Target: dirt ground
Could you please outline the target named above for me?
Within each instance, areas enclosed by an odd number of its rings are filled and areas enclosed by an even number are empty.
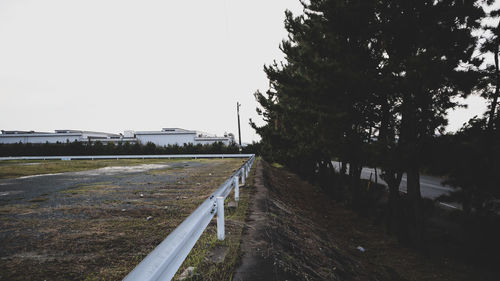
[[[10,186],[12,179],[3,180],[1,188],[24,191],[0,202],[0,280],[120,280],[129,272],[185,218],[243,163],[244,159],[215,159],[213,160],[187,160],[158,169],[139,172],[108,174],[96,176],[88,173],[72,174],[73,181],[61,175],[64,180],[56,181],[57,176],[49,176],[40,183],[44,191],[21,186]],[[97,180],[92,177],[104,177]],[[64,181],[72,184],[63,185]]]
[[[235,271],[234,280],[448,280],[498,280],[495,275],[478,268],[473,268],[451,255],[447,256],[431,257],[420,254],[411,249],[400,246],[394,238],[385,234],[384,226],[374,223],[373,219],[359,216],[344,206],[332,200],[319,188],[311,185],[283,168],[276,168],[260,160],[257,165],[255,184],[257,191],[249,207],[250,215],[242,239],[242,253],[241,266]]]

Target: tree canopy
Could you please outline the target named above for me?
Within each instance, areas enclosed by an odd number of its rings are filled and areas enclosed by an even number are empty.
[[[303,14],[295,15],[286,11],[285,27],[289,34],[279,47],[285,55],[285,62],[274,62],[264,67],[271,86],[265,93],[258,91],[254,95],[262,108],[257,109],[267,123],[260,127],[250,122],[262,138],[262,152],[269,160],[281,162],[307,178],[318,181],[344,199],[342,186],[348,186],[346,199],[356,208],[361,208],[360,172],[364,165],[381,167],[391,194],[392,213],[398,213],[399,189],[402,173],[406,173],[408,181],[407,204],[409,209],[404,220],[407,224],[406,237],[417,246],[423,242],[423,215],[420,191],[419,175],[422,165],[426,163],[432,144],[447,124],[446,112],[458,106],[455,97],[464,97],[489,85],[495,85],[497,80],[484,76],[487,69],[481,68],[482,60],[474,54],[481,49],[478,38],[473,32],[481,27],[481,21],[486,15],[481,5],[484,1],[466,0],[381,1],[369,0],[312,0],[303,4]],[[340,171],[348,174],[335,184],[330,180],[335,171],[332,160],[348,163]],[[482,47],[491,52],[499,52],[493,47]]]

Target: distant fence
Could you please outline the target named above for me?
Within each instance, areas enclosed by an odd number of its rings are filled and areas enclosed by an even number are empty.
[[[0,161],[5,160],[87,160],[110,159],[168,159],[189,158],[193,159],[206,158],[249,158],[254,157],[254,154],[181,154],[177,155],[172,155],[106,155],[84,156],[27,156],[5,157],[0,157]]]
[[[232,156],[224,155],[220,155],[217,157],[248,157],[249,159],[208,198],[152,251],[139,265],[124,278],[125,281],[139,280],[143,281],[164,280],[171,280],[187,256],[216,213],[217,215],[217,235],[219,240],[224,240],[225,236],[224,223],[224,200],[231,191],[234,186],[235,190],[235,200],[239,201],[239,183],[245,184],[245,180],[255,159],[255,154],[247,155],[237,154]],[[183,158],[213,158],[216,156],[204,157],[208,155],[192,155],[188,157],[185,155]],[[177,156],[173,158],[182,158]]]

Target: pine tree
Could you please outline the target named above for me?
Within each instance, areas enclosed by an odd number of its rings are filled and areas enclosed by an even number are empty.
[[[422,247],[424,222],[419,180],[420,165],[428,143],[434,138],[436,131],[442,131],[446,123],[446,111],[458,105],[452,98],[469,95],[473,87],[478,62],[471,59],[478,39],[470,34],[473,29],[478,28],[483,12],[475,0],[372,1],[313,0],[304,4],[304,14],[298,17],[286,12],[285,26],[289,34],[288,40],[282,42],[281,49],[286,56],[286,63],[274,63],[263,68],[270,81],[270,88],[266,93],[256,92],[255,97],[262,107],[259,112],[267,123],[261,127],[253,126],[262,137],[264,155],[281,162],[312,179],[323,178],[322,174],[332,174],[331,161],[336,158],[349,164],[349,187],[353,205],[361,209],[360,171],[363,165],[369,162],[381,165],[390,188],[392,214],[399,213],[399,184],[404,171],[408,177],[408,198],[411,214],[407,219],[413,244]],[[376,154],[366,152],[370,147],[375,147]],[[374,135],[379,137],[374,146],[371,140]],[[376,155],[377,159],[370,159],[370,155]]]

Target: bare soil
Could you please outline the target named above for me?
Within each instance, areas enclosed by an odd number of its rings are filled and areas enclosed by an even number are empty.
[[[0,280],[120,280],[129,272],[202,202],[242,164],[243,159],[215,159],[213,160],[200,160],[178,161],[167,168],[141,172],[95,176],[82,174],[78,176],[73,175],[75,181],[59,176],[46,176],[40,184],[43,192],[34,187],[16,186],[22,192],[7,200],[0,201]],[[10,179],[0,187],[13,190],[7,185],[14,180]]]

